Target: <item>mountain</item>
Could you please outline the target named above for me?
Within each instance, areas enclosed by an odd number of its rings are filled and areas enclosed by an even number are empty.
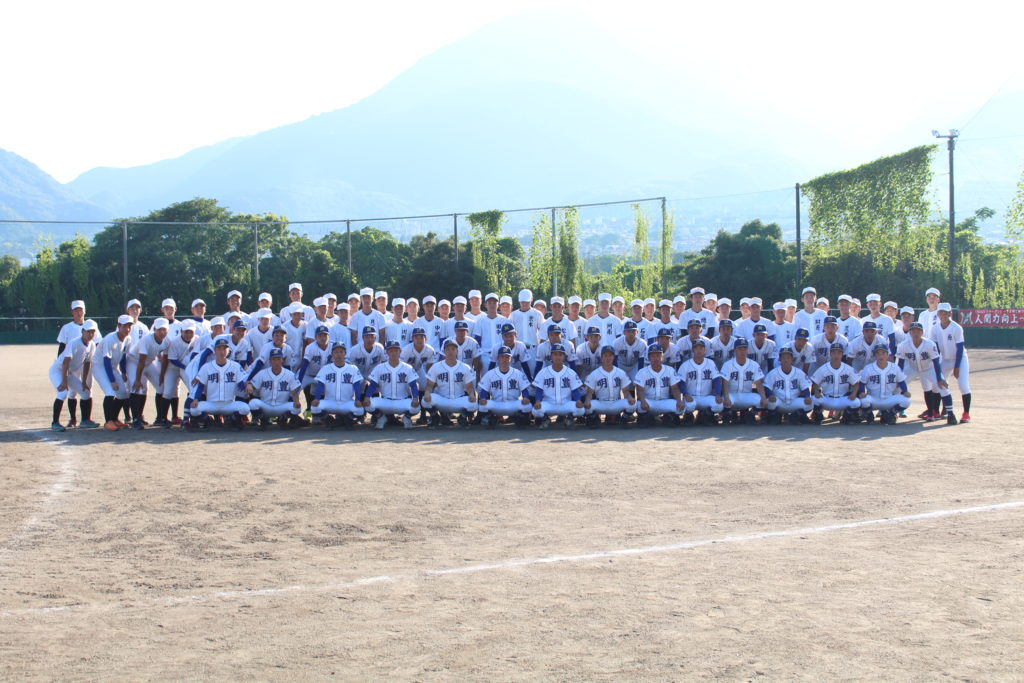
[[[88,221],[99,221],[110,217],[108,211],[93,203],[83,199],[70,189],[58,182],[29,161],[12,152],[0,149],[0,219],[25,219],[48,220],[73,219]],[[49,239],[55,244],[74,236],[76,232],[92,234],[98,226],[80,225],[42,225],[0,223],[3,237],[0,241],[0,252],[14,255],[20,258],[31,258],[37,251],[34,247],[42,241]]]

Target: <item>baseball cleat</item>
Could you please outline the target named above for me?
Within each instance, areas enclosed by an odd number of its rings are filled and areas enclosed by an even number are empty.
[[[537,424],[538,429],[548,429],[550,426],[550,420],[546,417],[538,418],[538,426]]]
[[[379,430],[383,430],[387,422],[387,416],[382,414],[376,418],[374,425],[374,429]]]
[[[931,415],[931,412],[928,408],[921,413],[917,416],[918,418],[923,420],[928,421],[928,419]]]
[[[402,422],[404,429],[412,429],[414,425],[412,421],[408,415],[402,415]]]
[[[140,420],[134,420],[132,423],[131,428],[134,430],[141,430],[145,428],[144,423]]]
[[[92,420],[83,420],[80,424],[80,429],[91,429],[98,428],[100,425],[96,422]]]
[[[947,425],[957,425],[958,421],[955,415],[952,411],[946,412],[946,421]]]
[[[968,423],[972,420],[968,412],[963,412],[961,417],[960,420],[961,423]]]
[[[58,422],[51,422],[51,431],[58,432],[62,432],[66,431],[66,428]]]
[[[117,431],[121,428],[118,426],[116,421],[110,420],[105,423],[103,428],[108,431]]]
[[[78,421],[73,419],[68,422],[67,427],[69,429],[74,429],[78,427]]]
[[[181,426],[183,422],[181,418],[177,417],[174,417],[171,421],[171,425]]]

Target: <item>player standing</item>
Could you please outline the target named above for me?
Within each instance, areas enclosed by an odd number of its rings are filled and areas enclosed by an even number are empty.
[[[95,337],[98,327],[93,320],[83,320],[81,333],[78,338],[70,340],[51,366],[49,373],[49,377],[56,391],[51,427],[52,431],[63,432],[65,428],[60,421],[60,415],[65,401],[71,396],[81,397],[82,421],[81,428],[94,428],[100,426],[91,420],[91,380],[90,373],[96,348]],[[73,414],[70,427],[77,426]]]

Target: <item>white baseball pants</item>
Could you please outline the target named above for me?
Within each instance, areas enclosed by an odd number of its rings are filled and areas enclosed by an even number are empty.
[[[297,415],[301,412],[301,408],[296,408],[291,401],[278,404],[269,404],[258,398],[252,398],[248,405],[251,412],[260,411],[264,416],[271,417],[280,417],[287,414]]]
[[[598,414],[602,415],[626,413],[629,414],[636,412],[638,404],[635,403],[631,405],[627,399],[621,399],[613,401],[604,401],[595,399],[591,401],[590,414]]]
[[[648,413],[653,415],[668,414],[679,414],[680,412],[676,399],[646,399],[649,406],[648,410],[643,409],[640,401],[637,402],[636,407],[638,414],[644,414]],[[687,412],[694,410],[693,403],[684,403],[683,411]]]
[[[951,392],[948,387],[943,389],[939,387],[935,373],[934,368],[930,366],[927,371],[919,371],[908,365],[905,369],[908,384],[915,379],[919,379],[923,390],[937,392],[942,396],[950,396]]]
[[[846,395],[838,397],[831,397],[823,396],[819,398],[816,397],[812,399],[814,407],[820,409],[834,411],[852,409],[856,409],[860,407],[861,401],[856,398],[851,399]]]
[[[131,393],[136,393],[146,395],[148,390],[147,387],[150,382],[155,388],[160,387],[159,373],[160,374],[158,362],[150,362],[143,368],[141,382],[141,391],[133,391],[136,374],[138,370],[138,361],[126,360],[126,373],[128,377],[128,387]]]
[[[740,393],[730,394],[730,399],[732,403],[731,409],[741,410],[749,408],[760,408],[761,402],[761,396],[756,392],[751,392],[747,393]]]
[[[67,388],[63,391],[56,391],[56,397],[59,400],[65,400],[69,397],[73,399],[79,397],[83,400],[88,400],[91,396],[91,391],[84,388],[81,377],[70,371],[67,377]],[[60,368],[51,366],[49,373],[49,378],[55,390],[61,385],[62,379],[62,372]]]
[[[354,400],[350,401],[337,401],[321,400],[318,405],[312,407],[311,411],[315,415],[320,415],[325,414],[336,415],[343,414],[355,416],[360,416],[364,414],[364,408],[355,404]]]
[[[952,384],[955,380],[958,384],[961,395],[971,393],[969,382],[969,363],[967,355],[962,358],[959,374],[959,378],[953,378],[952,374],[953,372],[955,359],[943,360],[942,365],[942,372],[948,383]]]
[[[531,408],[530,404],[523,404],[520,400],[506,401],[500,401],[488,399],[486,404],[479,404],[478,408],[481,413],[488,413],[493,415],[510,416],[525,414],[531,412]]]
[[[207,414],[231,416],[236,415],[250,415],[250,406],[242,401],[235,400],[233,401],[200,401],[198,407],[189,409],[191,417],[200,417]]]
[[[693,400],[692,404],[695,408],[685,408],[686,412],[689,412],[695,409],[698,410],[707,410],[716,413],[720,412],[723,408],[724,405],[722,401],[717,400],[718,397],[711,395],[706,396],[693,396]]]
[[[118,371],[114,371],[114,382],[110,381],[104,369],[102,367],[95,375],[95,379],[102,389],[105,396],[109,396],[121,400],[128,399],[129,393],[127,385]]]
[[[478,404],[469,400],[468,396],[464,396],[456,398],[448,398],[432,393],[430,402],[422,401],[423,408],[432,409],[437,409],[443,413],[466,412],[477,412]]]
[[[780,399],[776,396],[768,399],[768,408],[773,411],[785,413],[804,412],[810,410],[812,406],[807,404],[802,396],[791,399]]]
[[[168,365],[164,375],[164,380],[161,387],[161,395],[167,399],[173,399],[178,398],[178,389],[180,381],[183,379],[182,374],[184,372],[182,369],[172,365]]]
[[[370,411],[379,411],[386,415],[412,414],[419,411],[412,407],[412,398],[398,399],[391,399],[379,397],[375,397],[371,399]]]
[[[874,410],[906,410],[910,404],[910,399],[900,394],[896,394],[885,398],[880,398],[872,397],[870,394],[860,399],[860,407],[865,409]]]
[[[534,408],[532,412],[533,416],[537,418],[541,418],[547,416],[556,416],[570,415],[575,417],[579,417],[583,416],[585,412],[582,407],[576,408],[576,401],[570,400],[558,402],[542,400],[540,409]]]

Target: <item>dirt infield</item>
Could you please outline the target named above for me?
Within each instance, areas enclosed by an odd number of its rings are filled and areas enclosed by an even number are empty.
[[[1021,679],[1024,662],[1024,504],[1024,481],[1019,405],[1024,404],[1024,352],[971,351],[974,423],[955,427],[909,420],[896,426],[712,427],[617,430],[373,431],[230,433],[47,431],[52,392],[45,375],[54,347],[0,347],[0,360],[16,375],[0,402],[0,677],[53,679],[309,678],[426,680],[729,679]]]

